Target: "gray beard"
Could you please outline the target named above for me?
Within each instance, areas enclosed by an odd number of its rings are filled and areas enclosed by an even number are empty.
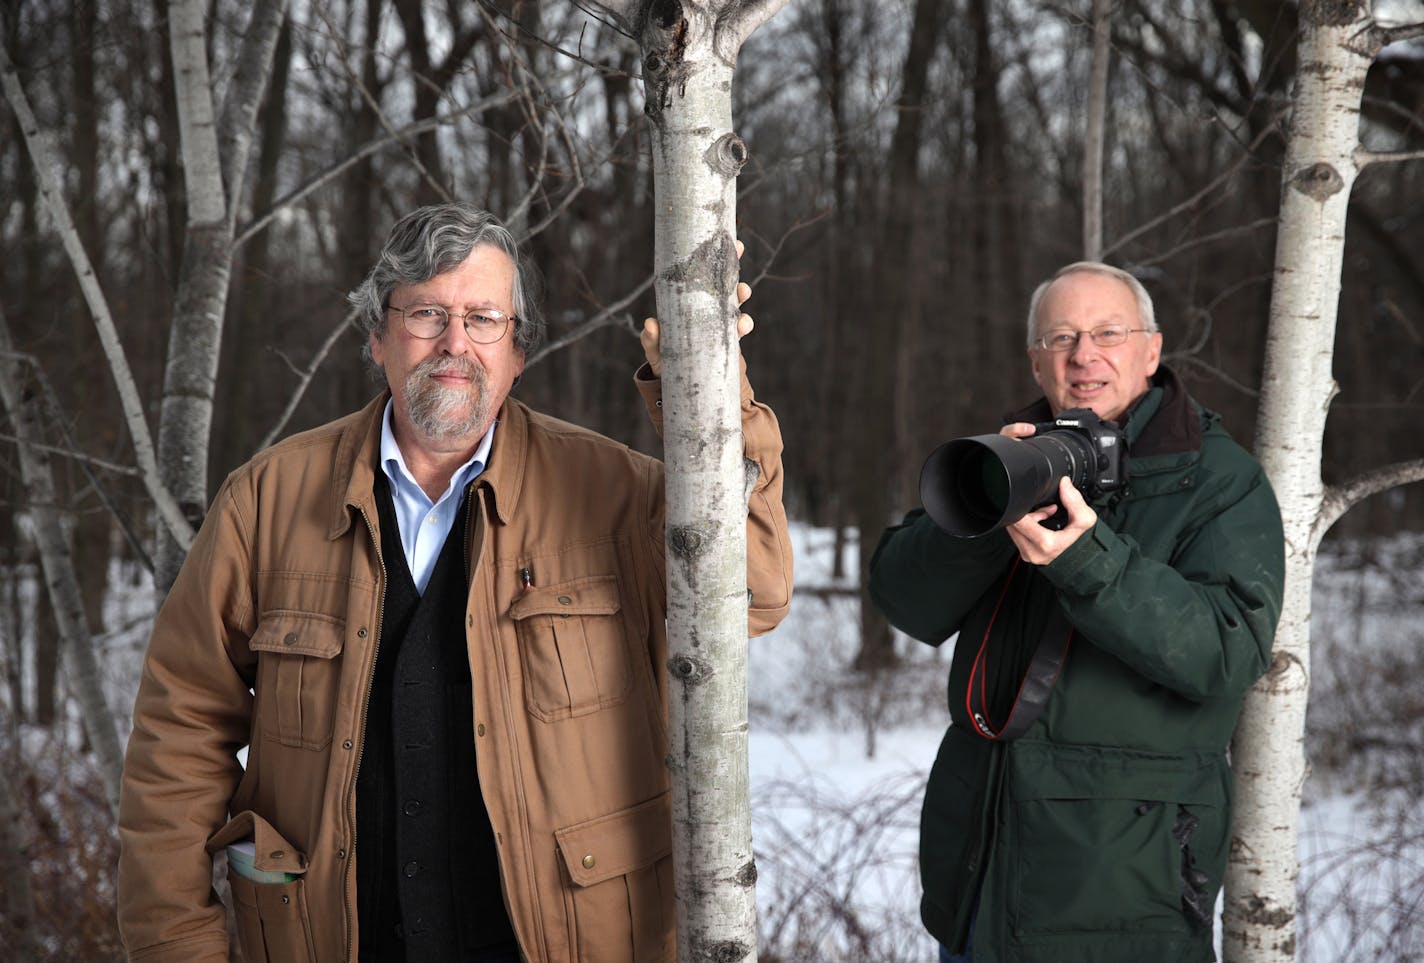
[[[405,397],[411,421],[418,431],[430,438],[455,439],[472,435],[486,423],[488,414],[487,380],[483,369],[473,362],[454,358],[436,357],[421,363],[409,372],[405,382]],[[455,369],[471,378],[470,385],[464,389],[449,388],[433,380],[431,374]]]

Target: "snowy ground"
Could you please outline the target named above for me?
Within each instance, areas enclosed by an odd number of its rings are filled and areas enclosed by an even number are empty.
[[[763,960],[781,963],[931,963],[936,948],[918,924],[917,829],[924,781],[948,720],[943,689],[950,653],[898,638],[902,667],[872,683],[848,669],[858,644],[859,595],[850,580],[831,578],[832,533],[796,526],[797,592],[790,616],[773,634],[751,641],[751,773]],[[1382,543],[1332,545],[1318,563],[1312,627],[1314,684],[1307,747],[1315,769],[1305,788],[1300,837],[1302,868],[1298,959],[1303,963],[1424,961],[1424,826],[1419,788],[1424,785],[1424,697],[1417,682],[1424,672],[1424,536],[1409,536]],[[127,716],[152,608],[144,579],[115,571],[106,634],[99,639],[114,707]],[[8,639],[26,635],[34,620],[32,580],[0,629]],[[853,545],[845,547],[845,571],[855,571]]]
[[[918,925],[917,826],[924,782],[948,719],[943,688],[951,645],[938,651],[904,638],[898,640],[906,666],[874,688],[847,669],[857,646],[859,596],[831,578],[832,536],[827,532],[795,529],[798,592],[790,616],[773,634],[751,642],[751,775],[762,943],[782,960],[933,961],[935,946]],[[1320,561],[1314,598],[1314,696],[1310,753],[1331,763],[1317,768],[1306,786],[1300,829],[1302,876],[1298,959],[1304,963],[1424,961],[1424,872],[1424,814],[1407,787],[1418,787],[1424,698],[1416,695],[1424,644],[1424,539],[1406,538],[1386,548],[1342,545]],[[1361,709],[1379,714],[1380,740],[1365,729],[1366,750],[1359,745]]]

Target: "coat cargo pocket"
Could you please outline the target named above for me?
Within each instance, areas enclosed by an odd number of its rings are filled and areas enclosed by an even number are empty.
[[[283,745],[316,750],[324,749],[330,743],[338,691],[344,622],[322,615],[278,610],[263,616],[248,646],[260,654],[255,713],[265,734],[274,737]]]
[[[227,878],[231,890],[239,940],[244,959],[250,963],[281,963],[315,959],[304,879],[307,863],[305,856],[296,850],[266,820],[247,810],[235,817],[207,843],[210,854],[240,840],[252,840],[258,868],[270,873],[286,873],[292,881],[279,883],[259,883],[245,877],[229,863]]]
[[[543,721],[554,721],[587,714],[625,702],[631,684],[630,655],[622,617],[616,575],[599,575],[524,590],[509,609],[518,637],[529,712]]]
[[[1013,747],[1007,790],[1010,802],[1005,830],[1008,923],[1018,938],[1078,932],[1151,932],[1185,935],[1197,924],[1184,909],[1182,813],[1191,813],[1194,837],[1217,850],[1225,839],[1226,792],[1224,765],[1212,757],[1188,758],[1089,747],[1060,747],[1021,743]],[[1220,870],[1210,884],[1213,898]]]
[[[667,793],[623,811],[558,830],[554,833],[568,878],[565,893],[571,942],[577,949],[577,961],[657,963],[673,959],[675,918],[671,853],[670,799]]]

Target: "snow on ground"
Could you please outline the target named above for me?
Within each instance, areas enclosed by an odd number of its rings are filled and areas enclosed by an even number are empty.
[[[780,960],[933,961],[935,945],[918,925],[917,831],[923,785],[948,719],[944,690],[951,644],[935,649],[899,636],[903,667],[874,685],[848,669],[858,644],[859,597],[850,578],[832,578],[833,533],[794,526],[798,589],[791,612],[777,631],[750,643],[750,755],[754,840],[759,860],[758,904],[763,943]],[[1353,745],[1333,746],[1323,735],[1311,739],[1312,757],[1333,751],[1355,767],[1321,769],[1308,781],[1300,826],[1302,877],[1297,958],[1304,963],[1424,961],[1424,865],[1424,813],[1418,800],[1385,795],[1385,805],[1372,801],[1366,790],[1421,784],[1399,768],[1424,765],[1417,751],[1424,702],[1416,701],[1402,753],[1366,758]],[[1314,663],[1317,686],[1311,714],[1316,729],[1355,733],[1338,715],[1381,706],[1380,698],[1402,715],[1413,698],[1424,649],[1424,538],[1405,536],[1386,545],[1341,544],[1321,557],[1314,596]],[[1399,718],[1385,713],[1381,729],[1399,736]],[[845,546],[844,572],[855,573],[854,544]]]
[[[948,719],[944,689],[952,643],[937,649],[897,636],[901,667],[872,680],[850,669],[860,639],[854,542],[842,546],[843,576],[833,577],[834,533],[793,525],[798,584],[790,615],[776,631],[750,642],[750,768],[763,960],[887,963],[934,960],[935,947],[918,922],[917,832],[924,782]],[[1305,788],[1300,837],[1302,869],[1299,927],[1300,963],[1424,961],[1424,805],[1408,791],[1424,784],[1424,698],[1417,693],[1424,659],[1424,536],[1408,535],[1393,540],[1334,544],[1320,555],[1313,600],[1313,687],[1307,752],[1316,768]],[[112,571],[105,634],[99,638],[113,706],[125,731],[152,608],[150,583],[132,565]],[[33,622],[37,573],[22,590],[5,634],[26,636]]]

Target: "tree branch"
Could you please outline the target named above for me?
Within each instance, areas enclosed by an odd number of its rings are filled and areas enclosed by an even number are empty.
[[[154,563],[145,548],[142,540],[107,489],[88,467],[92,465],[117,473],[141,477],[142,473],[135,468],[114,463],[83,453],[69,429],[69,420],[65,414],[58,395],[37,358],[31,354],[0,350],[0,358],[6,358],[29,365],[35,379],[44,395],[52,418],[66,447],[62,448],[41,443],[36,439],[19,434],[9,440],[28,445],[40,451],[57,453],[76,461],[98,497],[124,535],[136,557],[150,573],[154,572]]]
[[[468,115],[482,112],[509,102],[518,95],[513,91],[508,91],[479,100],[461,109],[409,124],[378,140],[371,141],[347,156],[340,162],[320,172],[275,202],[267,210],[256,216],[237,233],[233,243],[235,250],[270,224],[279,212],[293,205],[331,181],[361,159],[395,144],[403,144],[406,139],[440,126],[449,125]]]
[[[606,307],[560,338],[547,342],[526,361],[526,369],[552,353],[580,340],[597,330],[621,320],[617,315],[652,286],[655,276],[651,274],[623,297]]]
[[[717,31],[717,46],[721,52],[731,51],[731,60],[735,63],[736,55],[750,35],[787,4],[788,0],[743,0],[733,5],[733,10]]]
[[[1274,217],[1265,217],[1246,224],[1236,226],[1193,238],[1182,243],[1169,250],[1161,252],[1150,258],[1133,263],[1145,267],[1168,260],[1186,250],[1216,241],[1253,232],[1259,228],[1276,225],[1278,219]]]
[[[224,180],[228,199],[227,211],[230,225],[234,223],[242,206],[243,186],[257,112],[269,78],[278,35],[286,16],[287,0],[256,0],[236,61],[235,70],[221,109],[218,127]]]
[[[1254,156],[1254,152],[1269,134],[1276,130],[1280,119],[1279,114],[1275,122],[1264,127],[1249,144],[1239,160],[1193,195],[1177,204],[1161,215],[1148,221],[1118,238],[1111,244],[1105,247],[1102,253],[1104,258],[1145,233],[1169,221],[1181,213],[1198,206],[1203,199],[1213,193],[1238,173]]]
[[[46,455],[24,443],[18,449],[21,474],[33,523],[33,537],[39,553],[46,589],[59,633],[68,689],[80,705],[87,734],[95,753],[111,811],[117,816],[123,751],[113,716],[108,707],[72,555],[66,541],[62,519],[56,504],[53,475]],[[0,365],[0,406],[9,411],[17,433],[26,441],[42,434],[38,398],[22,393],[18,362],[10,360]],[[0,353],[13,354],[12,340],[4,313],[0,309]]]
[[[358,311],[351,309],[341,323],[330,332],[306,367],[298,372],[300,381],[277,420],[255,447],[258,452],[274,443],[294,412],[316,372],[337,341],[347,329],[354,326]]]
[[[1313,539],[1317,544],[1321,538],[1345,512],[1359,502],[1370,496],[1402,485],[1424,481],[1424,458],[1395,463],[1360,475],[1340,485],[1327,488],[1314,526]]]
[[[453,200],[444,186],[425,166],[414,149],[400,135],[382,106],[369,90],[357,72],[352,68],[349,50],[343,39],[343,35],[331,21],[325,9],[319,4],[316,9],[319,16],[325,24],[329,35],[338,48],[338,59],[351,84],[355,88],[387,133],[405,148],[408,158],[422,179],[431,186],[443,201],[449,202]]]
[[[79,237],[63,195],[58,173],[65,168],[45,131],[41,131],[19,80],[18,73],[5,50],[0,47],[0,81],[19,120],[25,141],[35,167],[40,189],[77,277],[116,385],[145,489],[153,500],[159,516],[174,540],[186,551],[194,536],[194,531],[175,499],[160,480],[153,442],[136,385],[104,295],[87,254]]]
[[[1389,27],[1379,28],[1383,36],[1384,46],[1404,40],[1424,38],[1424,21],[1402,24]]]
[[[1352,156],[1358,170],[1362,170],[1369,165],[1379,163],[1393,163],[1412,160],[1424,159],[1424,149],[1407,151],[1378,152],[1359,147],[1354,151]]]

